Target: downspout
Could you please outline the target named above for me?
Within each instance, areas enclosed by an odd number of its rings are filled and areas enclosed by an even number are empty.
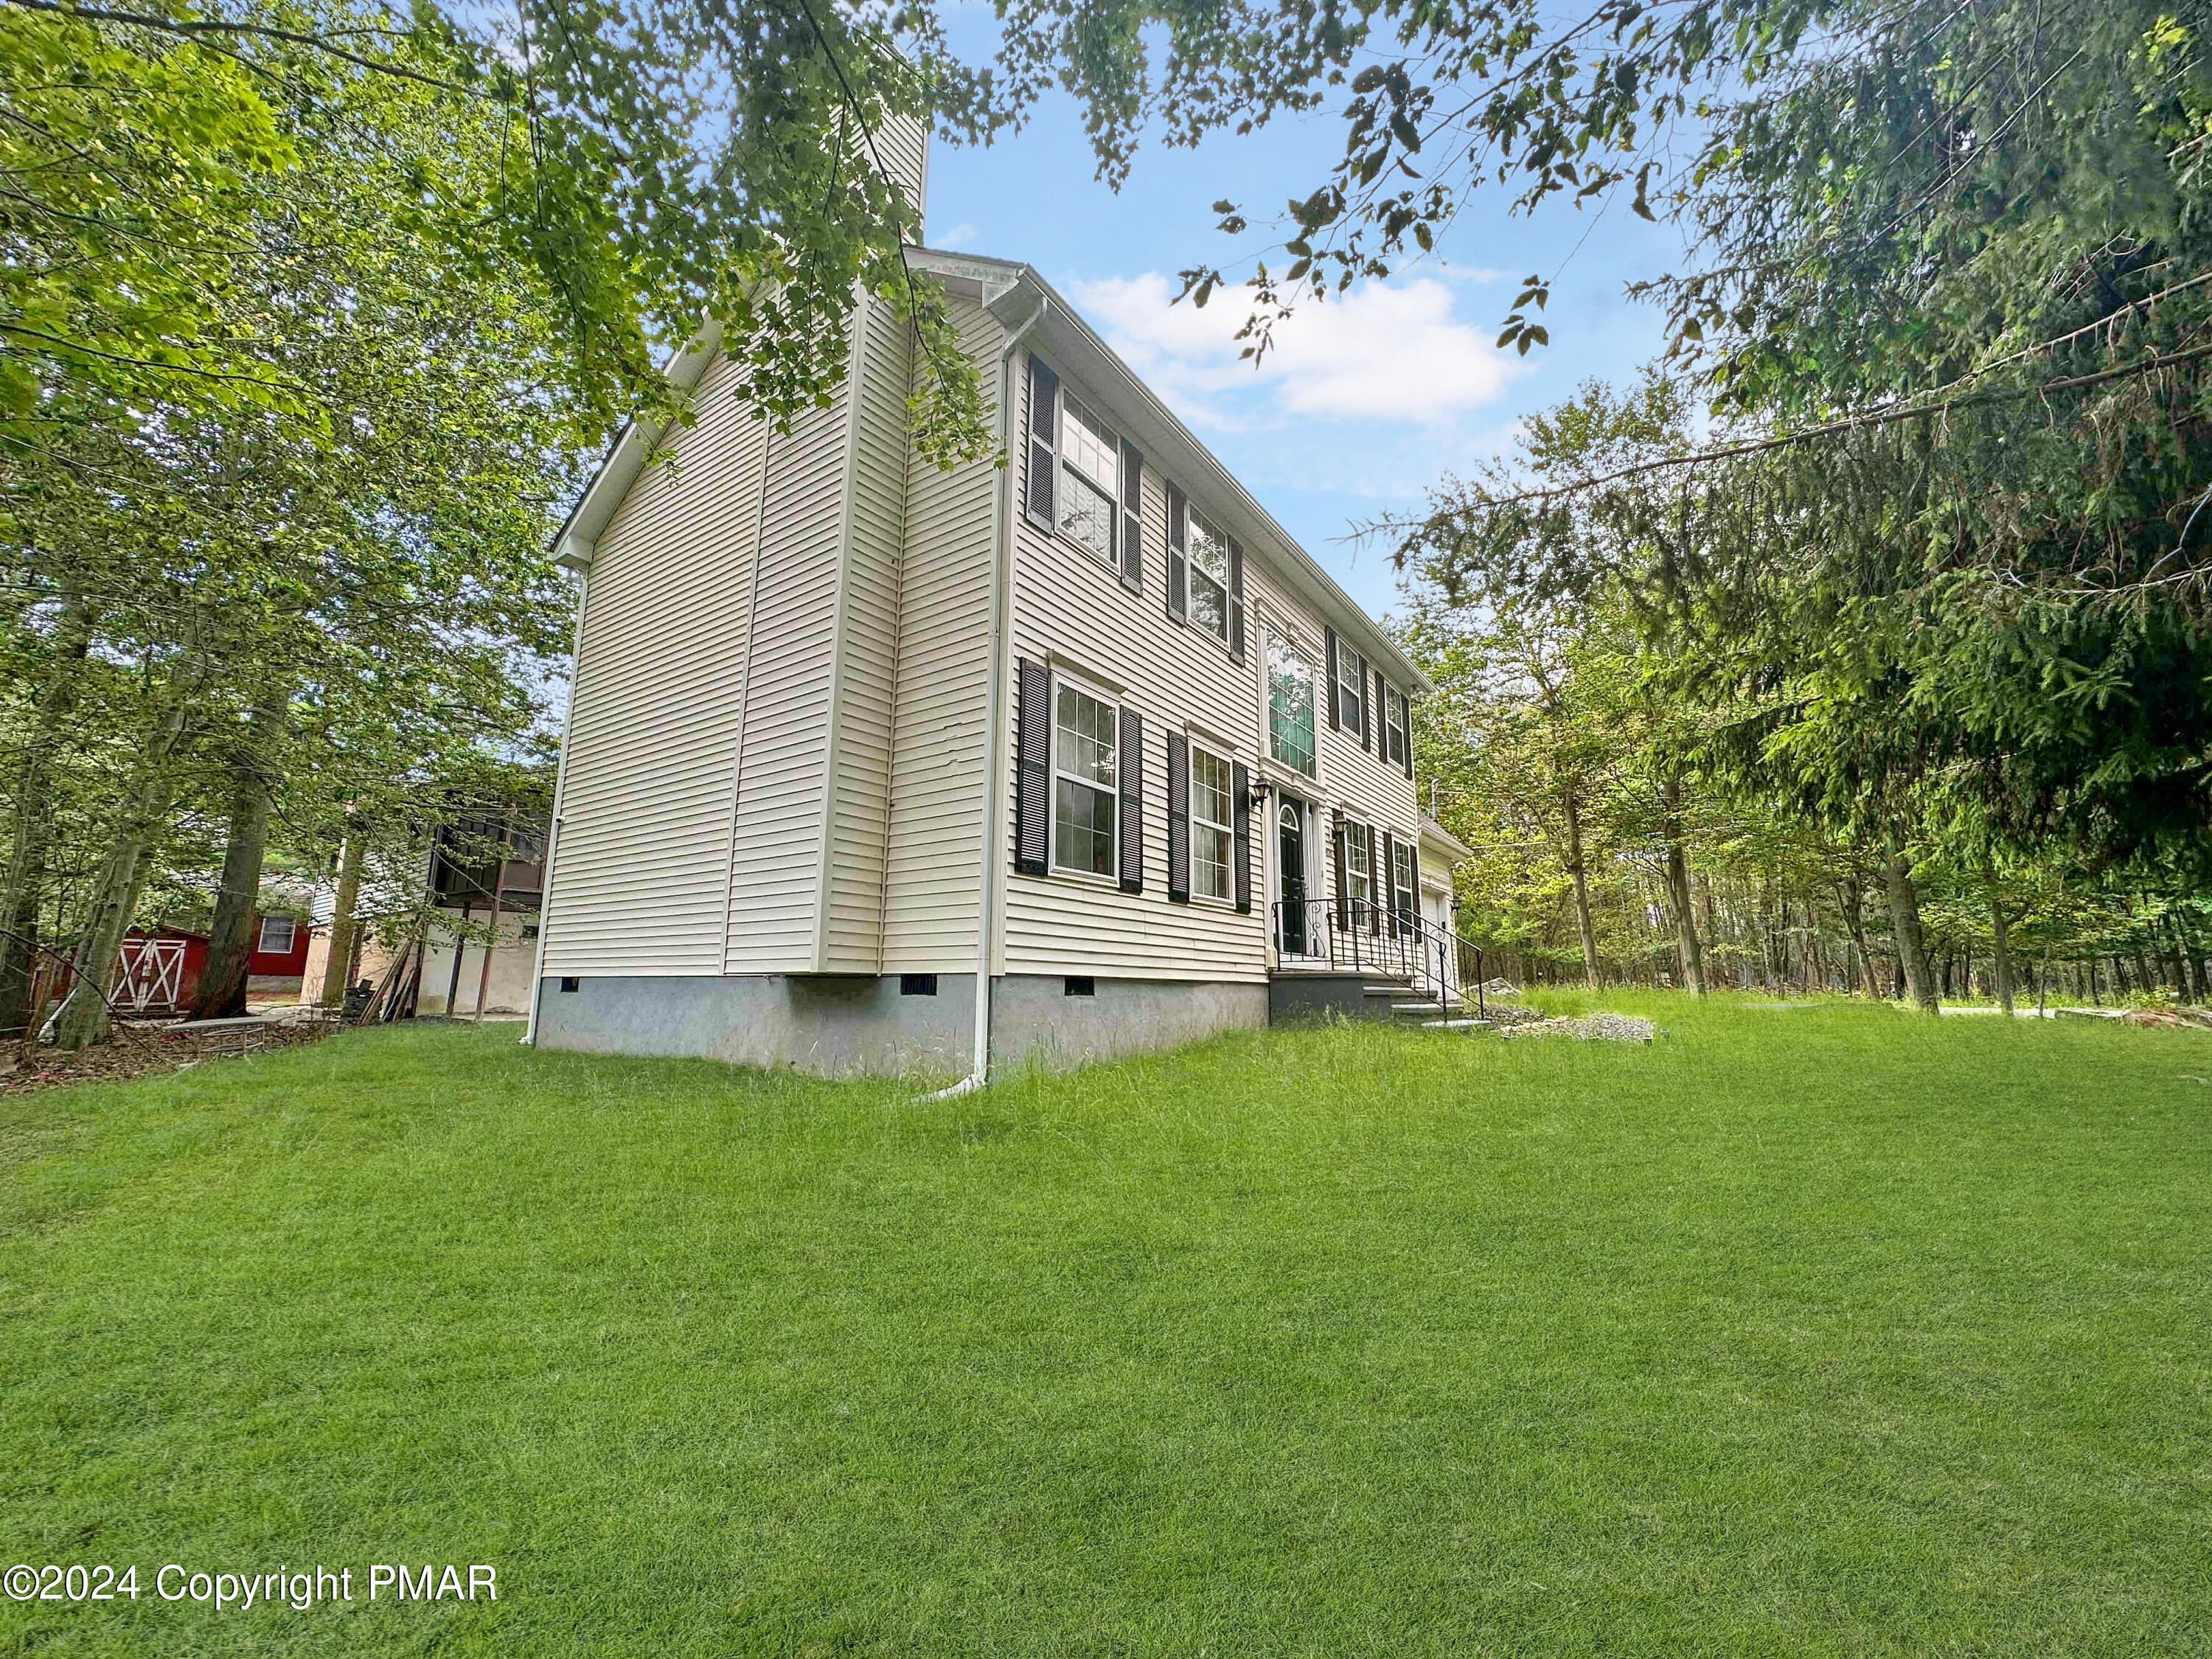
[[[543,994],[544,956],[549,933],[550,904],[560,836],[566,778],[569,758],[569,741],[580,661],[581,641],[591,582],[589,568],[580,573],[580,593],[572,643],[570,693],[564,708],[552,817],[549,824],[538,908],[539,924],[528,1019],[520,1043],[532,1047]],[[459,970],[459,945],[456,940],[456,975]],[[449,1000],[447,1017],[453,1016]]]
[[[1045,317],[1050,301],[1042,298],[1036,310],[1005,340],[999,364],[999,448],[1009,461],[1000,475],[994,521],[990,674],[987,694],[987,740],[984,771],[973,1051],[970,1074],[950,1087],[922,1097],[930,1101],[957,1098],[986,1087],[989,1072],[992,961],[995,921],[994,902],[1000,865],[998,828],[1002,801],[999,782],[1005,735],[1004,702],[1009,628],[1013,459],[1011,454],[1012,388],[1011,362],[1024,337]]]

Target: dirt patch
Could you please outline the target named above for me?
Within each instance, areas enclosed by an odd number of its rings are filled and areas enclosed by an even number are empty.
[[[240,1059],[322,1041],[337,1028],[335,1022],[266,1023],[257,1027],[233,1026],[204,1032],[189,1032],[173,1028],[125,1027],[107,1042],[70,1054],[28,1043],[0,1053],[0,1096],[88,1082],[119,1081],[173,1073],[216,1060]]]

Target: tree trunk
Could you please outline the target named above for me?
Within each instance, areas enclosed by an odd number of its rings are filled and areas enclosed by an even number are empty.
[[[1601,988],[1593,917],[1591,913],[1577,803],[1571,790],[1565,795],[1565,813],[1568,838],[1569,867],[1572,878],[1577,920],[1589,988],[1595,992]]]
[[[1994,945],[1994,971],[1996,997],[2004,1012],[2008,1018],[2015,1012],[2008,935],[2008,921],[2000,898],[1992,886],[1990,897]]]
[[[133,917],[144,873],[145,861],[174,802],[174,780],[168,765],[188,726],[189,707],[207,672],[205,665],[180,670],[168,688],[169,705],[143,746],[108,854],[95,881],[85,924],[73,957],[73,988],[52,1020],[58,1047],[69,1052],[106,1040],[111,1026],[105,994],[107,980]]]
[[[1870,999],[1880,1000],[1881,989],[1863,917],[1863,890],[1856,874],[1838,880],[1836,884],[1840,905],[1846,926],[1856,949],[1865,981],[1865,994]]]
[[[93,610],[80,597],[70,598],[56,628],[54,666],[33,714],[15,786],[16,819],[5,888],[0,890],[0,1037],[26,1033],[34,1012],[30,1003],[40,953],[39,923],[46,882],[46,857],[53,839],[52,781],[49,762],[76,708],[94,623]]]
[[[1708,994],[1704,954],[1698,930],[1680,817],[1681,792],[1679,780],[1672,780],[1666,785],[1668,870],[1671,908],[1674,915],[1679,950],[1684,960],[1691,987],[1699,998]]]
[[[1940,1004],[1926,948],[1915,884],[1911,878],[1910,866],[1893,831],[1887,840],[1883,866],[1885,886],[1889,902],[1893,934],[1911,997],[1923,1012],[1933,1016],[1940,1012]]]
[[[210,931],[208,958],[187,1017],[192,1020],[244,1015],[254,921],[276,779],[270,748],[289,699],[282,692],[271,692],[253,710],[251,734],[239,744],[232,757],[233,786],[228,842]]]
[[[319,1000],[323,1007],[341,1007],[349,982],[356,930],[355,918],[363,857],[362,837],[356,825],[345,838],[342,848],[340,872],[325,974]]]

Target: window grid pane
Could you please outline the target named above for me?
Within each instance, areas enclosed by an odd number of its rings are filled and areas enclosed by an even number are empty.
[[[1061,867],[1103,875],[1114,874],[1114,795],[1063,777],[1058,784],[1055,833],[1055,862]]]
[[[1103,494],[1069,463],[1069,483],[1061,508],[1059,529],[1102,559],[1112,562],[1114,509],[1110,497]]]
[[[1118,738],[1115,709],[1068,685],[1060,686],[1058,699],[1058,769],[1061,773],[1110,788],[1115,784]]]
[[[1231,832],[1210,825],[1194,825],[1193,837],[1194,890],[1202,896],[1218,899],[1230,898],[1231,841]]]
[[[1347,821],[1345,830],[1346,896],[1352,901],[1364,902],[1370,898],[1368,874],[1369,866],[1369,830],[1365,824]]]
[[[1064,451],[1068,465],[1111,499],[1118,490],[1118,441],[1084,404],[1072,396],[1065,398]]]
[[[1194,566],[1190,573],[1189,591],[1189,613],[1194,624],[1212,633],[1218,638],[1226,639],[1228,631],[1229,605],[1226,589]]]

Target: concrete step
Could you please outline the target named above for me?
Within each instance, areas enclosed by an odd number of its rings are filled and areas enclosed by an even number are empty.
[[[1445,1012],[1443,1003],[1432,1000],[1398,1000],[1393,1004],[1393,1012],[1405,1018]]]
[[[1492,1022],[1470,1018],[1425,1020],[1421,1022],[1422,1029],[1458,1030],[1489,1030]]]

